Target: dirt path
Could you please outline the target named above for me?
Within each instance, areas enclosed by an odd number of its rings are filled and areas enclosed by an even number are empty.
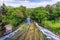
[[[43,40],[42,32],[41,34],[34,24],[31,24],[30,27],[29,31],[25,39],[26,40]]]
[[[42,34],[38,29],[37,27],[36,29],[36,27],[33,23],[29,25],[31,26],[28,27],[30,27],[28,31],[29,32],[25,32],[19,39],[16,40],[43,40],[43,35]]]

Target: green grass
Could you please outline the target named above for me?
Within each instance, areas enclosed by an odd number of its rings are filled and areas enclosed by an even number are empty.
[[[22,28],[19,30],[21,32],[25,30],[27,30],[27,28],[28,24],[24,24],[20,27]]]
[[[59,20],[57,21],[53,21],[45,20],[47,21],[43,21],[42,24],[44,27],[50,30],[56,34],[60,36],[60,21]]]

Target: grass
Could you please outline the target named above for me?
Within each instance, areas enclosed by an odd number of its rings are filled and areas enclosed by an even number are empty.
[[[50,30],[56,34],[60,36],[60,21],[59,20],[57,21],[53,21],[45,20],[47,21],[43,21],[42,24],[44,27]]]
[[[19,29],[20,32],[26,30],[27,30],[27,28],[28,24],[23,24],[21,27],[20,31]]]

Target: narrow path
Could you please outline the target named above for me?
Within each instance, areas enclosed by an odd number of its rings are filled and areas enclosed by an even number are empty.
[[[28,25],[26,26],[21,26],[23,27],[16,33],[17,34],[13,36],[12,39],[7,39],[10,40],[20,40],[18,39],[23,40],[24,40],[24,38],[27,33],[28,29]],[[27,28],[25,29],[21,29],[23,28]]]
[[[33,23],[29,25],[31,26],[28,27],[30,27],[28,31],[23,34],[22,37],[21,35],[19,39],[16,40],[43,40],[43,35],[42,34]]]
[[[43,33],[40,33],[36,26],[33,24],[31,24],[30,27],[29,31],[25,39],[26,40],[43,40],[43,36],[41,34]]]
[[[44,40],[43,35],[38,29],[34,23],[29,24],[31,25],[24,25],[20,28],[15,31],[9,35],[7,36],[9,37],[5,37],[8,38],[6,40]],[[4,37],[4,40],[6,39]]]
[[[25,31],[22,35],[21,33],[21,36],[18,37],[17,40],[25,40],[27,34],[29,29],[29,25],[28,27],[27,25],[28,29],[26,30]]]

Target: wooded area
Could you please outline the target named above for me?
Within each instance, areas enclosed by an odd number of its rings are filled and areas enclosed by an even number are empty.
[[[60,2],[57,3],[52,5],[47,5],[46,7],[42,7],[32,8],[27,8],[23,6],[15,7],[15,8],[10,6],[6,6],[4,3],[1,7],[0,5],[0,15],[2,12],[2,16],[0,16],[0,20],[2,20],[2,22],[0,22],[1,23],[5,25],[8,23],[12,25],[14,27],[16,27],[21,23],[26,20],[27,16],[30,16],[31,19],[39,23],[39,25],[40,25],[50,30],[55,33],[55,34],[60,35]],[[0,27],[1,27],[1,26],[0,25]],[[3,29],[3,26],[2,27]]]

